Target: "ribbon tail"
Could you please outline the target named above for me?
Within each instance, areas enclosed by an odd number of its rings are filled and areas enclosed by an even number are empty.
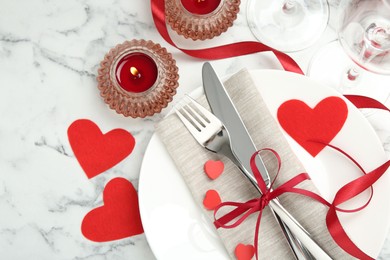
[[[357,247],[349,237],[343,228],[340,222],[335,209],[333,206],[328,212],[326,219],[326,223],[329,231],[335,242],[343,249],[348,253],[353,256],[359,259],[364,260],[371,260],[375,259],[369,256]]]
[[[259,213],[256,223],[255,234],[254,238],[254,242],[255,254],[256,260],[258,260],[258,242],[260,226],[262,214],[263,211],[261,210]]]
[[[173,42],[169,35],[166,24],[165,13],[165,0],[151,0],[151,9],[154,22],[157,29],[161,36],[170,44],[175,47],[177,47]]]
[[[360,109],[365,108],[370,108],[386,110],[386,111],[390,112],[390,109],[385,106],[385,105],[374,99],[369,97],[357,95],[344,95],[348,100],[358,108]]]
[[[227,224],[246,212],[252,209],[252,207],[248,205],[253,203],[257,201],[257,199],[254,199],[250,200],[245,203],[237,203],[233,206],[239,206],[233,210],[218,219],[217,218],[214,222],[214,226],[217,228],[215,229],[226,227]],[[215,216],[219,209],[225,205],[229,205],[231,206],[235,203],[228,202],[224,202],[226,203],[222,203],[218,206],[217,207],[214,212],[215,214],[214,213]],[[242,205],[240,206],[237,205]]]

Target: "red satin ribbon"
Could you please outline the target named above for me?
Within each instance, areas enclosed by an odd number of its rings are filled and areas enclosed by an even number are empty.
[[[183,52],[193,57],[211,60],[227,58],[250,54],[260,52],[268,51],[272,51],[278,59],[283,67],[286,71],[295,72],[300,74],[304,74],[297,63],[289,56],[282,52],[276,50],[268,46],[258,42],[249,41],[234,43],[216,47],[209,48],[198,50],[189,50],[180,48],[174,43],[169,35],[166,24],[165,11],[165,0],[151,0],[151,8],[154,22],[158,31],[161,35],[168,43],[177,48]]]
[[[241,224],[247,217],[254,213],[259,212],[256,223],[254,239],[254,244],[256,259],[258,259],[258,247],[259,231],[263,209],[268,205],[269,201],[285,193],[293,193],[303,195],[319,202],[329,207],[326,219],[327,228],[335,242],[349,254],[359,259],[373,259],[358,248],[348,236],[343,228],[337,215],[337,211],[348,213],[358,212],[367,206],[371,200],[373,193],[372,186],[386,171],[390,166],[390,160],[367,174],[357,161],[340,149],[331,145],[328,145],[345,155],[349,159],[364,173],[364,175],[344,185],[336,194],[332,203],[330,203],[317,194],[307,190],[294,187],[303,181],[311,179],[306,173],[301,173],[273,190],[273,185],[278,175],[281,164],[281,160],[278,154],[272,149],[262,149],[270,151],[277,157],[278,163],[278,170],[275,178],[268,189],[255,162],[255,158],[262,150],[252,155],[250,162],[251,169],[262,193],[261,197],[244,202],[224,202],[215,208],[214,215],[216,228],[234,228]],[[368,200],[360,207],[353,209],[341,209],[339,205],[353,198],[369,188],[371,188],[371,194]],[[224,207],[233,207],[235,208],[223,216],[217,219],[218,211]],[[227,224],[234,220],[233,224]]]
[[[363,108],[371,108],[384,110],[390,112],[390,109],[388,108],[383,104],[376,100],[365,96],[355,95],[344,95],[346,98],[358,108],[360,109]]]
[[[306,173],[300,174],[273,190],[274,183],[279,173],[281,165],[281,159],[277,152],[271,149],[263,149],[253,154],[250,160],[250,165],[257,183],[261,191],[262,195],[258,198],[253,199],[243,203],[237,202],[224,202],[217,206],[214,211],[215,225],[218,228],[234,228],[241,224],[247,217],[254,213],[259,212],[256,223],[254,239],[254,244],[256,259],[258,259],[258,241],[259,231],[263,209],[268,205],[270,200],[274,199],[286,192],[292,192],[295,186],[305,180],[310,179]],[[255,160],[256,156],[265,150],[270,151],[277,158],[278,166],[276,176],[269,187],[267,187],[256,165]],[[216,219],[216,215],[220,209],[227,206],[230,207],[234,207],[236,208],[218,219]],[[229,225],[227,224],[238,217],[238,220]]]

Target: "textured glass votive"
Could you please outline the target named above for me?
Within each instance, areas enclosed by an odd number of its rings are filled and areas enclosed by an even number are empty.
[[[165,5],[166,19],[171,28],[179,34],[184,36],[186,38],[190,38],[194,40],[202,40],[211,39],[216,36],[218,36],[232,26],[234,21],[237,17],[239,10],[240,0],[166,0]]]
[[[179,77],[176,62],[168,51],[159,45],[151,41],[141,40],[131,40],[118,45],[110,50],[105,56],[98,70],[97,82],[100,93],[106,103],[118,113],[135,118],[139,117],[143,118],[161,112],[162,109],[166,107],[176,93]]]

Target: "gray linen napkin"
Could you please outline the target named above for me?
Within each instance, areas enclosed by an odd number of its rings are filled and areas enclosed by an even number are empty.
[[[198,144],[174,113],[161,121],[156,128],[157,133],[164,144],[191,192],[195,200],[213,222],[213,211],[206,210],[203,206],[203,200],[207,190],[214,189],[218,191],[223,201],[237,201],[244,202],[259,196],[256,190],[240,172],[236,166],[227,159],[207,151]],[[275,187],[290,179],[294,176],[306,171],[295,156],[281,132],[277,123],[271,115],[247,70],[242,70],[234,75],[224,83],[227,90],[242,118],[257,148],[272,148],[278,152],[282,160],[282,167],[278,178]],[[308,198],[293,194],[285,194],[280,197],[281,202],[285,207],[304,227],[321,246],[335,259],[353,259],[335,244],[326,227],[325,220],[327,208],[320,204]],[[263,213],[259,237],[259,246],[258,251],[260,259],[293,259],[293,256],[281,231],[270,210],[266,208]],[[236,258],[234,252],[236,246],[240,243],[253,245],[255,225],[257,214],[253,214],[238,227],[231,229],[218,228],[217,231],[232,259]],[[221,160],[225,163],[224,173],[215,180],[210,180],[203,171],[204,164],[208,159]],[[263,158],[272,178],[274,176],[277,163],[272,155],[264,153]],[[314,185],[309,181],[306,181],[298,186],[316,192]],[[198,100],[203,106],[210,108],[203,94]]]

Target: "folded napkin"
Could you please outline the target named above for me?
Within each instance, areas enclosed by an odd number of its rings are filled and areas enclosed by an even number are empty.
[[[175,114],[173,114],[161,121],[157,126],[156,131],[164,144],[191,192],[196,202],[206,213],[212,222],[214,221],[213,211],[207,210],[202,204],[207,190],[212,189],[219,191],[222,201],[235,201],[244,202],[254,198],[259,197],[259,193],[241,173],[235,165],[222,156],[209,152],[198,144]],[[274,187],[278,186],[297,175],[306,171],[287,143],[277,123],[268,110],[250,75],[247,70],[242,70],[231,77],[224,84],[258,149],[265,148],[272,148],[281,156],[282,167]],[[335,259],[354,259],[334,243],[327,229],[325,222],[327,208],[319,203],[299,195],[288,193],[279,197],[282,204],[304,227],[321,246]],[[260,259],[294,259],[280,228],[267,206],[263,212],[260,229],[258,250]],[[234,253],[236,246],[240,243],[253,245],[256,218],[258,213],[253,214],[240,225],[232,229],[216,229],[219,235],[232,259],[236,258]],[[215,180],[210,180],[204,172],[204,163],[210,159],[223,161],[225,165],[224,173]],[[261,155],[272,178],[276,175],[277,162],[271,154],[265,153]],[[316,191],[311,181],[306,181],[298,186],[311,191]],[[197,101],[208,109],[209,107],[203,94]]]

